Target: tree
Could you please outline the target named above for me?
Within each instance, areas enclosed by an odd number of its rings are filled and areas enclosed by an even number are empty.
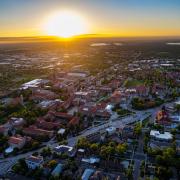
[[[137,123],[134,128],[134,133],[137,137],[138,136],[141,134],[142,128],[141,124],[139,123]]]
[[[52,153],[50,148],[48,146],[47,148],[43,148],[42,152],[41,153],[41,154],[43,157],[50,156]]]
[[[131,165],[126,171],[126,175],[128,179],[129,180],[133,180],[133,167]]]
[[[169,180],[170,178],[171,176],[172,178],[172,171],[168,168],[162,167],[164,166],[159,166],[158,168],[157,166],[156,173],[155,171],[156,176],[160,178],[160,179]]]
[[[118,144],[116,148],[116,152],[120,155],[124,154],[126,152],[127,148],[127,144],[123,143],[125,144]]]
[[[94,143],[90,145],[90,148],[92,152],[96,154],[98,152],[99,148],[99,144],[95,143]]]
[[[83,137],[79,139],[78,138],[77,147],[80,148],[89,148],[90,146],[90,144],[88,140],[84,137]]]
[[[32,144],[32,149],[37,149],[39,147],[40,143],[38,141],[34,141]]]
[[[49,168],[53,168],[57,165],[57,161],[56,160],[52,160],[48,162],[48,166]]]

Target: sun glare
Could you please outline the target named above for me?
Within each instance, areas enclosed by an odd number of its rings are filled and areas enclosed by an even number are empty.
[[[77,35],[83,34],[87,32],[87,26],[85,20],[79,15],[75,13],[66,11],[62,11],[64,12],[59,12],[52,15],[47,19],[44,27],[45,33],[49,35],[62,37],[64,38],[68,38]]]

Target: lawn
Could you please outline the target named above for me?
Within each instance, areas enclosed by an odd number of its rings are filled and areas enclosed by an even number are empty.
[[[143,85],[145,83],[143,81],[135,80],[126,80],[124,84],[125,87],[128,88],[140,85]]]

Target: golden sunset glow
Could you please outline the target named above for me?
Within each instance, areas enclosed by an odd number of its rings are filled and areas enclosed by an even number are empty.
[[[47,19],[47,21],[44,26],[44,30],[47,35],[57,36],[65,38],[71,37],[73,36],[82,34],[87,33],[87,26],[84,19],[79,15],[75,13],[67,11],[62,11],[64,12],[58,12],[54,14],[49,16]]]

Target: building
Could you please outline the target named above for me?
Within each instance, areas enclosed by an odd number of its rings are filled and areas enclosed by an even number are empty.
[[[114,127],[110,127],[106,128],[106,131],[109,136],[115,134],[116,132],[116,128]]]
[[[88,180],[89,179],[91,175],[94,175],[92,174],[96,171],[94,169],[90,169],[89,168],[85,169],[84,173],[82,175],[81,179],[84,180]]]
[[[16,148],[20,149],[23,148],[26,142],[26,137],[18,136],[11,136],[8,141],[9,146],[13,148],[13,149]]]
[[[28,157],[25,159],[25,161],[29,169],[35,169],[39,167],[42,167],[44,161],[42,156],[37,156],[39,157],[35,156],[32,155]]]
[[[59,154],[66,153],[69,155],[71,155],[71,154],[73,151],[73,147],[65,145],[61,145],[56,147],[55,146],[54,151]]]
[[[160,133],[159,131],[155,130],[151,130],[150,132],[150,136],[156,140],[163,141],[171,141],[173,139],[173,135],[172,134],[168,132]]]
[[[50,122],[46,121],[42,118],[39,118],[36,123],[37,127],[42,129],[49,130],[55,130],[59,129],[61,125],[60,122]]]
[[[169,124],[170,122],[169,116],[167,112],[168,111],[161,109],[163,110],[158,111],[156,115],[156,122],[159,124],[166,125],[164,124]]]
[[[25,128],[23,129],[23,133],[30,136],[35,137],[33,138],[40,137],[46,137],[46,136],[50,138],[53,136],[54,131],[50,131],[38,128],[35,126],[31,126],[27,128]]]
[[[63,169],[63,164],[59,163],[57,165],[53,170],[51,174],[53,176],[59,176]]]
[[[20,89],[37,88],[48,83],[50,81],[48,80],[39,79],[35,79],[33,80],[23,84]]]
[[[111,95],[110,99],[111,103],[115,104],[119,104],[121,100],[121,92],[119,91],[113,91],[115,92]]]

